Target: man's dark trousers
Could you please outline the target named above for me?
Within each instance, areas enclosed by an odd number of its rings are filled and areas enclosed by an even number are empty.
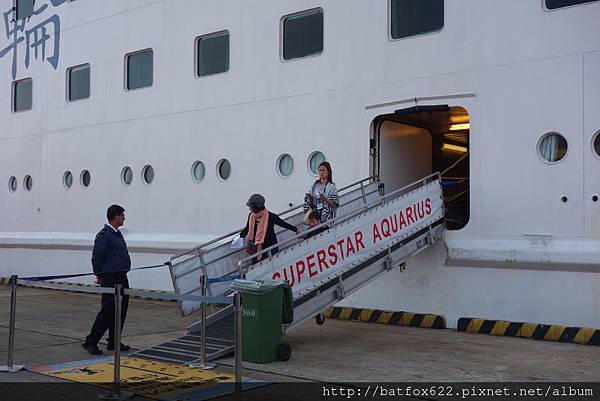
[[[98,313],[90,333],[86,338],[85,343],[95,345],[100,341],[107,329],[109,332],[108,345],[114,344],[115,298],[114,294],[102,294],[101,309]],[[121,284],[125,288],[129,288],[128,280],[126,273],[108,273],[99,276],[100,284],[103,287],[107,287],[114,288],[116,284]],[[121,321],[121,330],[124,324],[127,313],[129,297],[125,294],[122,298]]]

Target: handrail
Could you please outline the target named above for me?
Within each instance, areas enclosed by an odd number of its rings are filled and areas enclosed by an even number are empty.
[[[243,227],[233,231],[211,240],[189,250],[178,254],[170,258],[170,261],[181,257],[197,251],[201,251],[205,247],[219,242],[232,236],[237,234],[244,229]],[[376,177],[370,176],[368,177],[348,185],[338,190],[340,192],[344,191],[356,185],[358,185],[366,181],[370,181]],[[279,215],[283,215],[300,208],[304,205],[302,203],[291,208],[279,213]]]
[[[469,152],[467,152],[463,155],[455,162],[450,166],[448,167],[443,171],[439,174],[442,176],[448,172],[449,171],[450,171],[465,159],[469,156]]]
[[[354,202],[361,199],[366,199],[367,196],[377,193],[380,189],[375,189],[370,191],[366,192],[355,198],[346,201],[347,204]],[[206,267],[217,261],[222,259],[233,255],[239,252],[239,250],[233,250],[223,255],[219,259],[208,262],[203,266]],[[196,268],[190,269],[179,274],[175,274],[173,278],[178,279],[194,272],[200,268]],[[308,229],[302,232],[305,234],[310,232]],[[286,229],[282,229],[275,233],[278,234]],[[188,292],[196,291],[199,287],[192,290]],[[280,242],[282,243],[278,243],[278,245],[286,242],[284,241]],[[226,273],[225,276],[231,273]],[[236,234],[240,232],[236,231]]]
[[[261,255],[279,246],[300,238],[304,239],[307,234],[317,230],[325,226],[330,226],[329,228],[340,224],[354,217],[382,204],[391,197],[396,195],[420,184],[424,185],[428,183],[432,177],[437,177],[438,181],[441,176],[439,171],[434,173],[393,191],[383,196],[375,202],[374,202],[364,209],[360,209],[347,215],[332,219],[312,228],[287,239],[277,244],[271,246],[261,251],[242,259],[238,263],[238,268],[241,269],[243,264],[253,259],[258,255]],[[268,257],[260,261],[269,259],[274,256]]]

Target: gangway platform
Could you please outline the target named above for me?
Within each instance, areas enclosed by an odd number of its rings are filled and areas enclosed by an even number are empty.
[[[231,250],[230,240],[242,230],[240,229],[170,259],[170,270],[176,292],[184,294],[200,294],[200,278],[204,276],[210,280],[209,295],[229,295],[230,278],[240,276],[253,280],[287,280],[292,287],[294,300],[294,322],[284,327],[286,331],[315,316],[395,267],[401,266],[410,258],[441,239],[445,229],[443,196],[439,174],[435,173],[388,194],[383,193],[381,184],[370,178],[360,181],[340,190],[340,204],[336,218],[325,223],[326,230],[312,236],[312,231],[319,231],[320,226],[295,235],[284,232],[279,233],[278,253],[270,255],[271,247],[262,251],[263,258],[256,264],[251,263],[256,254],[249,257],[244,250]],[[139,352],[135,356],[182,363],[196,362],[199,358],[201,322],[189,326],[189,333],[185,336]],[[207,317],[207,360],[214,360],[233,352],[233,308],[227,307]],[[297,207],[282,213],[282,218],[297,226],[301,224],[303,215],[301,208]],[[182,314],[187,315],[199,309],[202,304],[182,300],[180,307]]]

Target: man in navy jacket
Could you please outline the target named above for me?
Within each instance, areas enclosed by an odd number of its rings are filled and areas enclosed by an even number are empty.
[[[107,211],[108,224],[105,224],[95,238],[91,261],[92,261],[93,271],[97,278],[97,282],[103,287],[114,287],[119,283],[125,288],[129,288],[127,273],[131,267],[131,262],[126,243],[119,229],[123,224],[125,220],[124,208],[118,205],[111,205]],[[92,355],[99,355],[103,353],[98,347],[98,343],[108,328],[109,332],[107,350],[114,350],[114,324],[115,302],[113,294],[102,294],[101,307],[89,334],[81,346]],[[121,329],[124,324],[128,307],[128,296],[124,295],[122,300]],[[121,351],[128,351],[130,347],[121,343]]]

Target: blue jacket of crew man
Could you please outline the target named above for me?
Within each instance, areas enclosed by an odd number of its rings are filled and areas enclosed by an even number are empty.
[[[111,227],[105,225],[95,237],[94,246],[91,260],[94,274],[98,276],[109,273],[124,273],[130,270],[131,266],[131,262],[126,243],[120,231],[116,231]]]

